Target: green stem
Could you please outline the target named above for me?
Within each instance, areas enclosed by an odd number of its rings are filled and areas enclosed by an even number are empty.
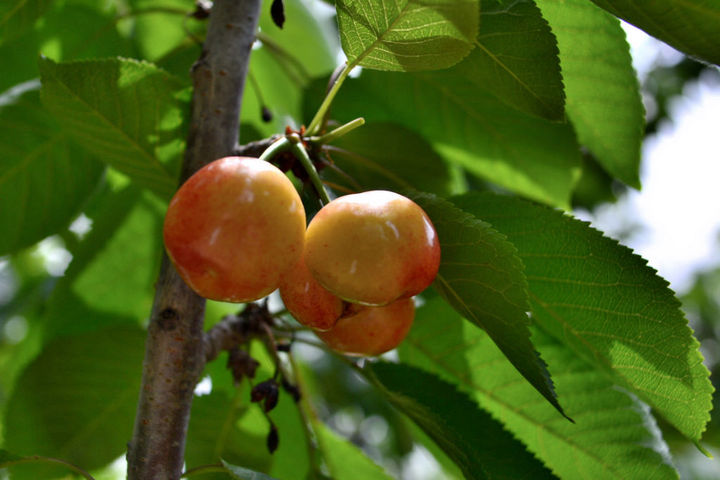
[[[308,141],[323,145],[331,143],[335,140],[347,134],[353,130],[365,124],[365,119],[361,117],[353,120],[321,136],[308,138]]]
[[[321,130],[328,112],[334,98],[353,67],[347,64],[346,64],[331,87],[307,129],[307,135],[317,135]]]
[[[303,379],[297,363],[292,355],[288,355],[294,381],[300,392],[300,399],[297,405],[298,409],[303,425],[303,429],[307,444],[310,464],[315,478],[324,478],[321,469],[322,453],[314,426],[319,421],[316,414],[309,401],[307,387]]]
[[[271,144],[262,154],[259,158],[262,160],[268,161],[278,154],[289,150],[293,152],[307,173],[322,203],[326,204],[330,202],[329,197],[319,176],[317,171],[312,163],[304,146],[298,135],[294,134],[289,136],[283,136]]]
[[[49,457],[45,457],[37,455],[21,458],[0,463],[0,468],[4,468],[15,465],[30,463],[50,463],[59,464],[75,472],[89,480],[96,480],[87,471],[64,460]]]
[[[291,145],[291,150],[296,156],[307,173],[323,205],[329,204],[330,199],[326,191],[317,171],[314,166],[302,142],[294,142],[290,141]]]
[[[269,161],[275,156],[283,152],[290,150],[293,144],[284,136],[279,138],[275,141],[261,154],[259,158],[260,160]]]

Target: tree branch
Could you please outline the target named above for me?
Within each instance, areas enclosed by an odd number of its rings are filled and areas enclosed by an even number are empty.
[[[187,429],[194,389],[205,363],[203,328],[205,301],[188,288],[165,255],[160,271],[148,331],[142,381],[133,435],[128,447],[128,479],[178,479],[182,473]],[[194,86],[191,121],[180,181],[181,183],[203,166],[215,159],[232,154],[238,141],[240,107],[251,47],[255,37],[261,0],[216,0],[213,6],[203,51],[192,71]]]

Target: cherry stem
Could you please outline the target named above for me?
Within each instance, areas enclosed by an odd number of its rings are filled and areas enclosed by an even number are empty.
[[[280,137],[268,146],[259,157],[260,160],[268,161],[269,162],[272,158],[281,153],[290,150],[291,146],[292,146],[289,140],[284,136]]]
[[[361,117],[353,120],[321,136],[317,136],[308,138],[310,142],[322,145],[330,143],[339,138],[349,133],[353,130],[365,124],[365,119]]]
[[[329,204],[330,199],[322,181],[309,156],[302,142],[289,140],[291,144],[291,150],[295,155],[307,173],[311,182],[313,185],[323,205]]]
[[[316,135],[321,132],[323,126],[330,107],[337,93],[353,67],[352,65],[345,64],[340,73],[328,92],[307,129],[307,135]]]
[[[294,154],[304,168],[320,199],[323,204],[329,203],[330,199],[324,187],[323,183],[306,150],[299,135],[295,133],[278,138],[275,142],[274,142],[263,152],[259,158],[260,160],[269,161],[278,154],[289,150]]]

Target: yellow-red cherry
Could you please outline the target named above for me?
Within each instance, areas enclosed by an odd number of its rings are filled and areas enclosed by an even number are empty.
[[[231,302],[248,302],[264,297],[276,289],[282,277],[302,256],[306,226],[305,212],[298,193],[286,175],[276,167],[262,160],[246,157],[226,157],[214,161],[199,170],[184,183],[172,198],[166,214],[163,231],[166,249],[179,274],[190,287],[200,295],[210,299]]]
[[[347,195],[334,200],[323,207],[311,221],[306,233],[305,260],[312,275],[327,289],[346,301],[368,305],[386,305],[400,298],[407,298],[419,293],[429,286],[437,275],[440,261],[440,246],[435,229],[430,219],[420,206],[408,198],[393,192],[379,190]]]
[[[338,320],[332,329],[325,331],[315,331],[316,335],[334,350],[348,355],[363,356],[376,356],[396,348],[406,337],[413,323],[415,310],[412,298],[405,298],[385,306],[375,307],[361,306],[358,312],[352,315],[343,317]]]

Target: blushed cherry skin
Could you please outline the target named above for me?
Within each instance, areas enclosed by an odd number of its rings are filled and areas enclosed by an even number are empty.
[[[330,330],[342,315],[346,308],[346,302],[327,290],[319,284],[311,274],[302,257],[287,273],[281,281],[280,286],[280,294],[286,308],[300,324],[318,330]]]
[[[386,305],[400,298],[408,298],[421,292],[432,283],[438,271],[440,260],[440,246],[434,226],[422,208],[408,198],[393,192],[378,190],[343,196],[330,202],[320,210],[310,223],[306,233],[305,260],[310,271],[320,284],[346,301],[376,306]]]
[[[415,310],[414,303],[411,298],[405,298],[382,307],[361,307],[358,313],[340,318],[332,329],[327,331],[315,331],[316,335],[334,350],[347,355],[362,356],[376,356],[396,348],[405,338],[413,323]]]
[[[305,212],[300,198],[291,181],[276,167],[262,160],[246,157],[225,157],[206,165],[187,180],[176,193],[170,203],[166,214],[163,231],[166,250],[181,277],[197,294],[210,299],[229,302],[248,302],[264,297],[277,288],[283,275],[295,264],[302,254],[306,227]]]

